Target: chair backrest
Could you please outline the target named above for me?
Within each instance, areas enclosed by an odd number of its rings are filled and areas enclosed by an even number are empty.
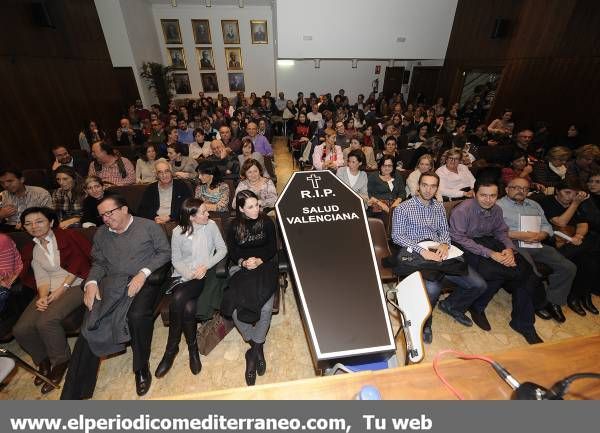
[[[459,204],[462,203],[462,200],[456,200],[452,201],[444,202],[443,204],[446,214],[447,219],[449,220],[453,209]]]
[[[118,186],[110,187],[107,191],[115,192],[123,196],[126,200],[131,213],[136,215],[143,196],[145,190],[148,186],[148,184],[132,184],[134,185]]]
[[[388,242],[386,230],[383,221],[377,218],[368,218],[369,229],[370,231],[379,272],[382,281],[384,282],[395,281],[397,278],[390,269],[383,267],[382,260],[383,259],[392,255]]]

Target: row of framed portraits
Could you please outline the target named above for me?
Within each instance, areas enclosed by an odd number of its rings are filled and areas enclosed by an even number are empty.
[[[200,45],[208,45],[212,43],[209,19],[192,19],[192,26],[195,44]],[[161,19],[161,24],[166,45],[177,44],[182,44],[182,38],[178,19]],[[240,45],[240,34],[238,20],[221,20],[221,25],[224,44]],[[251,20],[250,24],[251,40],[253,44],[268,44],[267,20]]]
[[[213,49],[210,47],[197,47],[196,50],[198,62],[200,70],[215,70],[215,65],[213,53]],[[243,62],[241,48],[237,47],[232,47],[230,48],[225,48],[225,58],[228,70],[243,70]],[[173,69],[187,69],[186,59],[184,49],[181,47],[168,47],[167,51],[169,55],[170,65]]]
[[[173,73],[173,80],[176,94],[185,95],[192,94],[192,91],[189,76],[187,73]],[[216,73],[200,73],[203,90],[206,93],[215,93],[219,92],[219,87]],[[230,92],[245,91],[244,73],[228,73],[228,83]]]

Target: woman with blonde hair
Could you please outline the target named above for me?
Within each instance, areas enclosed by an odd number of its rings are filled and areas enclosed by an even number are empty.
[[[547,188],[546,193],[550,195],[554,193],[554,187],[555,187],[565,180],[567,172],[567,162],[570,158],[572,153],[570,149],[562,146],[557,146],[550,149],[546,156],[546,161],[539,161],[534,164],[531,176],[533,182],[541,184]]]
[[[475,183],[475,179],[469,169],[462,163],[463,155],[461,149],[450,149],[446,154],[444,165],[438,168],[435,172],[440,178],[439,193],[441,194],[444,201],[461,200],[467,198],[472,198],[474,195],[473,188]]]
[[[421,156],[418,160],[415,170],[411,172],[406,181],[407,187],[407,193],[414,197],[418,194],[418,187],[419,181],[421,174],[428,173],[433,173],[435,168],[433,157],[429,153]],[[439,187],[435,197],[435,199],[441,202],[442,198]]]

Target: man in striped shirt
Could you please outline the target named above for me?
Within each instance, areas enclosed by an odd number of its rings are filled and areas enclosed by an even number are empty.
[[[421,255],[423,259],[438,262],[445,260],[448,256],[451,241],[447,219],[443,205],[435,199],[439,184],[439,178],[437,174],[431,172],[421,174],[418,185],[418,195],[402,203],[394,210],[392,222],[392,241],[410,253]],[[445,274],[441,276],[459,286],[440,304],[440,309],[465,326],[472,326],[472,320],[464,313],[478,297],[487,290],[486,281],[469,266],[468,273],[463,276]],[[442,279],[436,280],[424,280],[431,306],[435,307],[442,288]],[[423,336],[424,343],[432,343],[431,316],[424,325]],[[417,245],[426,240],[430,240],[439,243],[435,252]]]

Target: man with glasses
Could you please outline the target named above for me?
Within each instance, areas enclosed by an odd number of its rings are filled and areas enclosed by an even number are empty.
[[[343,121],[338,121],[335,123],[336,139],[336,145],[340,146],[343,150],[348,147],[349,147],[350,143],[350,141],[347,136],[346,133],[344,123]]]
[[[394,209],[392,223],[392,240],[406,252],[420,255],[425,261],[440,262],[447,260],[451,242],[444,206],[435,197],[439,184],[439,177],[434,173],[422,173],[419,178],[417,195],[403,202]],[[435,273],[427,272],[423,273],[430,303],[433,309],[439,298],[442,287],[442,281],[443,277],[459,286],[445,299],[439,303],[440,309],[460,323],[465,326],[472,326],[472,321],[465,313],[471,305],[487,288],[486,282],[472,267],[468,267],[465,275],[452,275],[436,271]],[[423,329],[423,339],[425,343],[432,343],[432,317],[430,316]],[[434,252],[418,244],[426,240],[433,241],[438,244]]]
[[[151,126],[152,130],[150,135],[148,139],[148,142],[158,146],[163,145],[166,141],[166,136],[162,126],[161,122],[158,118],[158,116],[152,116],[151,122]]]
[[[521,255],[515,252],[514,244],[508,235],[508,227],[503,219],[502,210],[496,203],[498,196],[498,186],[494,181],[485,179],[476,181],[474,188],[475,198],[466,200],[453,209],[449,222],[451,238],[464,253],[465,260],[486,280],[488,288],[470,307],[471,318],[476,325],[485,331],[491,330],[491,326],[485,314],[485,309],[500,288],[504,287],[512,293],[512,316],[508,326],[524,337],[530,345],[543,342],[537,333],[534,326],[535,318],[534,297],[541,283],[529,264]]]
[[[149,361],[154,325],[154,309],[158,300],[162,280],[159,275],[154,275],[151,282],[148,278],[153,272],[162,273],[170,259],[170,247],[165,233],[160,226],[146,219],[132,216],[123,197],[113,193],[102,198],[97,207],[105,225],[96,231],[92,251],[92,267],[84,287],[84,303],[87,309],[81,329],[81,333],[75,345],[61,399],[87,399],[93,396],[100,358],[123,351],[127,342],[131,343],[137,395],[147,394],[151,383]]]
[[[66,165],[72,167],[80,176],[85,177],[87,176],[89,165],[89,160],[86,158],[71,155],[68,150],[64,145],[57,145],[52,148],[52,152],[55,158],[55,160],[52,165],[52,171],[56,170],[56,169],[62,165]]]
[[[160,160],[154,163],[156,173],[157,181],[149,185],[144,191],[143,197],[137,214],[141,217],[152,220],[159,224],[164,224],[170,221],[178,221],[180,209],[182,204],[185,199],[192,196],[192,192],[185,181],[180,179],[173,179],[173,175],[171,166],[168,161]]]
[[[532,266],[538,276],[542,276],[536,268],[536,263],[540,263],[550,268],[551,272],[548,276],[548,283],[546,289],[547,305],[542,309],[536,311],[536,315],[545,320],[552,318],[561,323],[566,320],[560,305],[565,305],[578,267],[563,256],[553,247],[542,243],[554,234],[552,227],[548,221],[541,206],[533,200],[527,198],[530,186],[529,180],[522,178],[515,178],[507,186],[507,195],[497,202],[503,212],[503,218],[509,229],[508,235],[513,240],[516,251],[524,257]],[[527,221],[534,221],[534,226],[529,225]]]

